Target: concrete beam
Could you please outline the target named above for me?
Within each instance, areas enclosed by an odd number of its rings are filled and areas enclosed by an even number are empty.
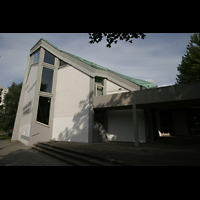
[[[196,82],[194,83],[190,83],[178,85],[168,86],[166,87],[154,88],[146,90],[140,90],[132,92],[121,93],[117,94],[108,95],[93,97],[93,107],[96,108],[108,108],[124,106],[132,106],[132,104],[136,104],[138,107],[139,105],[144,106],[150,104],[156,104],[154,105],[160,104],[160,105],[164,103],[177,103],[187,101],[187,104],[193,101],[200,106],[200,93],[198,92],[198,88],[200,88],[200,82]]]

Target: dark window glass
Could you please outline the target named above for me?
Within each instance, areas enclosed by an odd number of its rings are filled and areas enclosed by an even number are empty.
[[[95,83],[100,84],[98,85],[103,85],[103,80],[105,80],[101,77],[95,77]]]
[[[60,66],[62,66],[67,64],[69,63],[63,62],[65,61],[60,60]]]
[[[44,60],[44,62],[54,65],[55,60],[55,56],[50,53],[47,51],[45,51]]]
[[[38,63],[39,62],[40,50],[38,51],[34,54],[34,59],[33,64],[36,63]]]
[[[51,98],[49,97],[45,97],[39,96],[38,110],[37,113],[37,121],[43,123],[47,125],[49,125],[49,121],[50,111]]]
[[[52,93],[52,88],[53,76],[54,70],[52,69],[48,69],[50,68],[43,67],[42,77],[40,91]]]

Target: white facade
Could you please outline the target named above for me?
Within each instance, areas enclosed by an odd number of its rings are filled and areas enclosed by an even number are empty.
[[[62,68],[58,70],[57,79],[56,93],[54,113],[53,126],[53,130],[52,139],[58,141],[71,141],[84,142],[88,142],[89,116],[89,89],[90,77],[74,68],[71,66],[67,66],[69,67]]]
[[[128,92],[128,90],[124,88],[119,86],[120,85],[115,84],[112,82],[108,80],[104,80],[106,81],[106,90],[105,94],[107,95],[112,94],[126,92]]]
[[[130,108],[129,110],[113,110],[107,111],[108,115],[108,132],[107,136],[109,141],[116,141],[131,142],[135,142],[134,133],[133,116],[133,112]],[[143,109],[137,109],[138,122],[138,126],[139,142],[141,143],[145,143],[146,141],[146,137],[144,119],[144,113]]]

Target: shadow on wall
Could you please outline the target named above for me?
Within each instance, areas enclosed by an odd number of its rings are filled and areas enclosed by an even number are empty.
[[[196,88],[199,88],[200,84],[200,82],[193,82],[195,83],[191,83],[176,85],[169,86],[157,88],[152,88],[145,90],[138,90],[138,91],[122,93],[110,95],[95,97],[94,98],[94,107],[97,108],[108,107],[127,106],[125,105],[130,106],[133,104],[137,104],[137,106],[141,105],[159,103],[168,103],[172,102],[177,103],[175,106],[179,105],[180,101],[191,100],[200,98],[200,94],[196,92]]]
[[[132,98],[135,93],[131,92],[123,92],[125,93],[120,93],[108,95],[103,96],[93,97],[93,103],[94,107],[98,109],[99,108],[105,108],[114,107],[125,106],[129,106],[133,104],[133,98]]]
[[[93,127],[92,127],[93,131],[92,138],[92,142],[101,142],[108,141],[108,136],[111,137],[107,132],[104,126],[104,123],[96,121],[95,122],[95,116],[93,116],[94,118],[93,119],[89,119],[89,116],[90,110],[92,106],[92,104],[93,92],[90,92],[87,96],[86,100],[81,100],[79,103],[79,112],[78,112],[71,118],[66,119],[68,118],[59,119],[61,124],[65,124],[65,128],[61,129],[57,136],[53,138],[54,140],[63,141],[69,141],[84,142],[88,142],[89,127],[89,121],[90,120],[91,126],[93,121]],[[125,101],[130,100],[129,95],[130,97],[130,93],[124,93],[123,98],[118,99],[118,96],[112,94],[112,98],[110,102],[109,102],[111,105],[116,103]]]
[[[108,140],[108,134],[103,124],[102,124],[97,121],[95,121],[94,124],[93,129],[92,142],[107,142]]]
[[[191,99],[192,92],[189,96],[187,88],[196,86],[193,84],[189,84],[187,85],[179,85],[171,86],[160,88],[154,88],[140,91],[128,92],[117,94],[109,95],[94,97],[92,92],[88,95],[86,99],[79,102],[79,111],[73,116],[69,119],[63,119],[62,124],[66,123],[65,128],[61,129],[56,139],[60,141],[69,141],[84,142],[88,142],[89,126],[89,115],[92,104],[93,103],[88,101],[93,99],[93,101],[95,110],[108,108],[111,107],[116,107],[121,106],[122,109],[131,109],[133,103],[137,103],[137,108],[141,108],[144,109],[149,104],[151,109],[156,108],[150,106],[155,105],[151,103],[172,102],[170,101],[184,100],[188,98],[188,95]],[[94,129],[92,139],[93,137],[93,142],[104,141],[107,139],[105,134],[105,130],[100,121],[100,125],[94,123]],[[149,115],[149,119],[153,118]],[[163,103],[162,107],[166,105]]]
[[[58,135],[57,140],[60,141],[69,141],[84,142],[88,142],[89,117],[90,105],[92,106],[89,101],[92,99],[93,94],[92,92],[87,96],[86,100],[81,100],[79,103],[79,109],[80,111],[75,114],[72,118],[64,122],[64,124],[65,122],[67,127],[61,132]]]
[[[97,142],[116,141],[125,141],[128,139],[124,137],[128,136],[127,135],[126,131],[123,130],[127,130],[127,123],[124,124],[124,118],[118,114],[122,112],[117,111],[117,116],[112,116],[112,123],[110,120],[111,120],[110,116],[108,119],[109,114],[108,116],[107,108],[111,107],[115,107],[123,105],[129,105],[125,107],[121,107],[121,109],[129,109],[129,111],[132,107],[132,104],[130,107],[131,101],[131,95],[130,91],[125,93],[115,94],[102,96],[94,97],[93,100],[97,99],[98,101],[97,108],[94,108],[95,112],[95,120],[93,134],[93,142]],[[128,125],[128,129],[132,129],[132,111],[131,113],[131,118],[127,121],[131,121],[131,127],[129,126]],[[111,130],[109,127],[113,126],[117,127],[116,128],[115,130]],[[133,135],[131,132],[131,136],[132,140],[130,141],[133,141]],[[119,107],[115,109],[112,109],[112,111],[120,109],[119,108]],[[119,138],[119,135],[122,135],[122,139]],[[94,105],[95,107],[95,103],[94,101]]]

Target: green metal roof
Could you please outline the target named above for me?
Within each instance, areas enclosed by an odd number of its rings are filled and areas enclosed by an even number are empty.
[[[139,79],[138,79],[124,75],[119,73],[106,68],[99,65],[90,61],[86,60],[82,58],[72,54],[59,49],[59,48],[56,47],[52,44],[46,40],[42,38],[39,40],[43,40],[59,51],[64,53],[81,61],[97,69],[104,70],[104,71],[108,71],[121,77],[138,85],[143,87],[143,89],[147,89],[155,87],[157,87],[157,85],[153,84],[150,82]]]

